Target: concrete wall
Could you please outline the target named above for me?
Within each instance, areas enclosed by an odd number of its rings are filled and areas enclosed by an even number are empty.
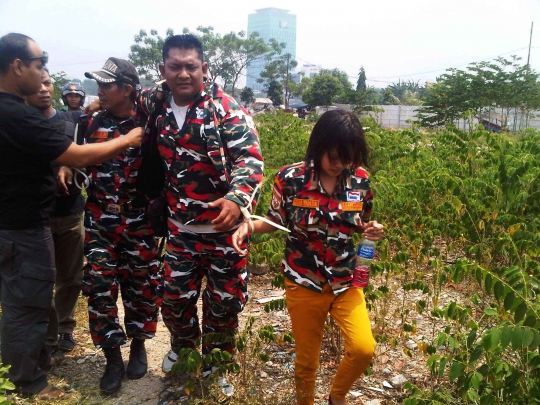
[[[380,112],[363,112],[360,117],[365,117],[369,116],[375,119],[382,127],[389,128],[410,128],[412,125],[407,120],[417,121],[417,114],[422,106],[380,105],[376,108],[384,110]],[[508,129],[513,130],[515,125],[516,129],[521,129],[526,127],[525,117],[518,113],[517,118],[514,113],[510,112],[508,116]],[[540,111],[533,112],[534,117],[529,119],[527,127],[540,130]],[[469,122],[463,119],[455,122],[455,125],[459,128],[465,130],[469,130]],[[334,104],[338,107],[350,111],[352,110],[352,106],[347,104]],[[479,121],[475,117],[472,124],[476,126]],[[502,109],[493,109],[497,113],[503,113]]]

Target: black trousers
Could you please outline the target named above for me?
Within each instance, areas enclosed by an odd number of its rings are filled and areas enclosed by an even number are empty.
[[[49,226],[35,229],[13,230],[0,229],[0,264],[2,319],[0,326],[1,352],[2,364],[11,366],[7,376],[15,385],[18,391],[28,397],[43,389],[47,384],[46,374],[40,367],[45,350],[45,341],[56,273],[53,242]]]

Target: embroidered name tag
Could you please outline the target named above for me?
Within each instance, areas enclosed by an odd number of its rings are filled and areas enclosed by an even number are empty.
[[[342,207],[342,211],[361,211],[363,208],[363,202],[343,202],[341,203]]]
[[[318,208],[319,206],[319,201],[317,200],[304,199],[294,198],[293,201],[292,205],[296,207],[311,208]]]
[[[90,137],[91,138],[103,139],[107,139],[108,137],[109,131],[105,130],[97,130],[97,131],[93,133]]]

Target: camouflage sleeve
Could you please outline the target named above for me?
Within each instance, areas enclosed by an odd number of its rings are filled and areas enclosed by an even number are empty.
[[[157,97],[158,92],[160,91],[159,87],[155,87],[151,88],[142,90],[137,94],[135,106],[136,112],[142,116],[148,117],[154,112],[155,108],[155,104]]]
[[[242,207],[248,207],[254,212],[262,181],[264,164],[257,131],[252,118],[247,111],[228,96],[224,96],[221,101],[221,105],[223,117],[220,124],[220,134],[229,159],[230,177],[230,190],[224,198],[234,201]],[[251,199],[251,207],[248,206]]]
[[[267,215],[271,217],[279,224],[283,226],[287,227],[287,214],[285,209],[283,191],[284,189],[280,180],[279,173],[275,175],[271,203]]]
[[[368,177],[367,184],[369,188],[366,195],[364,196],[363,201],[363,209],[361,214],[363,223],[369,222],[372,210],[373,200],[373,193],[370,184],[369,178]]]

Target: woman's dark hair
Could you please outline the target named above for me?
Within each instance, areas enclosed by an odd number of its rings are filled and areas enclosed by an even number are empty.
[[[10,64],[16,59],[26,60],[31,57],[31,55],[28,42],[33,40],[25,35],[17,33],[10,33],[0,37],[0,73],[7,73]]]
[[[176,35],[168,37],[165,41],[163,46],[162,53],[163,61],[165,62],[169,55],[169,51],[171,48],[188,49],[195,49],[201,62],[204,62],[202,44],[200,40],[195,35],[189,34],[183,34],[181,35]]]
[[[305,162],[313,161],[316,172],[320,173],[322,156],[326,153],[332,154],[331,158],[338,158],[345,165],[351,165],[354,167],[362,166],[369,167],[369,150],[362,127],[359,120],[353,113],[338,109],[325,112],[319,119],[313,129],[309,141],[305,157]]]

